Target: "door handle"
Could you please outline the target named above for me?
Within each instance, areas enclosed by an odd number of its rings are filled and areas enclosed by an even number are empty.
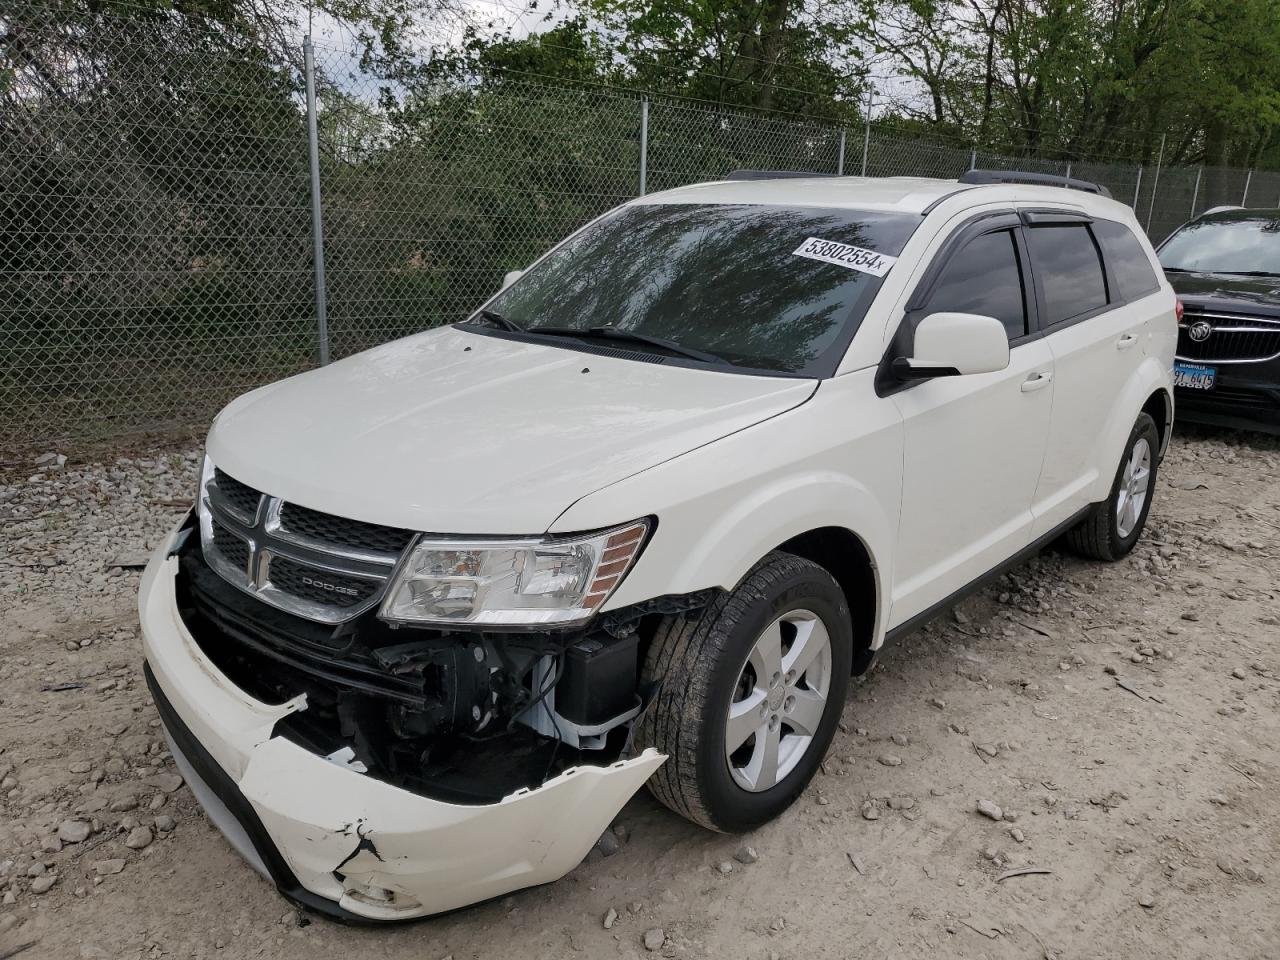
[[[1116,342],[1116,346],[1118,350],[1124,350],[1137,343],[1138,337],[1131,334],[1124,334]]]
[[[1034,372],[1025,379],[1020,388],[1022,392],[1027,393],[1033,392],[1041,389],[1049,385],[1052,380],[1052,373],[1046,372]]]

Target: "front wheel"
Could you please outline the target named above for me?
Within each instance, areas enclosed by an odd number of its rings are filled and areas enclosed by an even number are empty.
[[[1145,412],[1139,415],[1131,433],[1107,500],[1095,507],[1092,513],[1066,536],[1068,544],[1077,552],[1089,558],[1107,561],[1119,560],[1128,554],[1136,544],[1144,527],[1151,506],[1158,466],[1159,435],[1154,420]]]
[[[665,752],[669,758],[649,782],[649,790],[665,806],[702,826],[725,832],[747,831],[779,815],[803,792],[824,757],[840,717],[851,670],[852,625],[844,593],[827,571],[806,559],[774,552],[754,567],[734,591],[717,599],[696,618],[670,617],[662,622],[648,650],[641,680],[657,684],[655,697],[636,725],[635,743]]]

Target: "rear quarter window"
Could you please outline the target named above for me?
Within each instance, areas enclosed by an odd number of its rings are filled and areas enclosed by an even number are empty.
[[[1130,301],[1156,291],[1159,287],[1158,278],[1142,245],[1129,227],[1122,223],[1104,220],[1096,220],[1091,227],[1111,268],[1117,289],[1112,299],[1117,302]]]

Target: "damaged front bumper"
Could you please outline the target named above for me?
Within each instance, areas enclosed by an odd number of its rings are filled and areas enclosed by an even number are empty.
[[[666,758],[652,749],[605,767],[586,765],[570,768],[538,788],[519,790],[493,804],[470,806],[429,799],[364,775],[274,734],[277,721],[306,707],[305,696],[274,706],[256,701],[231,683],[200,650],[179,615],[174,584],[178,566],[168,539],[153,556],[143,576],[139,603],[148,679],[179,767],[211,819],[245,858],[292,900],[340,918],[357,921],[410,919],[446,911],[557,879],[577,865],[628,799]]]

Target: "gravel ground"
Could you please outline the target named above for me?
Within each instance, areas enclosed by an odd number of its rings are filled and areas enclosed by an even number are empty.
[[[140,560],[184,508],[196,481],[197,454],[188,450],[87,464],[27,461],[0,488],[0,956],[87,958],[383,956],[388,958],[671,957],[800,958],[856,956],[1002,958],[1276,958],[1280,948],[1280,443],[1257,435],[1196,433],[1175,437],[1145,538],[1131,559],[1100,566],[1049,550],[885,653],[875,671],[854,685],[831,755],[806,795],[783,819],[743,839],[713,835],[686,824],[642,793],[623,810],[611,841],[562,881],[433,920],[393,928],[351,929],[298,914],[241,861],[203,818],[168,757],[142,678],[134,601]]]

